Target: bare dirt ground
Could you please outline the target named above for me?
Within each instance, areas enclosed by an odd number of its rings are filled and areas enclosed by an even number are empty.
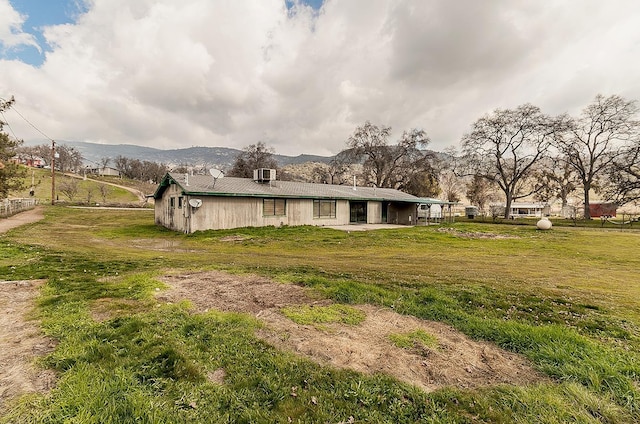
[[[28,392],[45,392],[55,385],[55,375],[53,371],[39,369],[33,364],[34,359],[51,351],[55,346],[52,340],[43,337],[36,323],[27,319],[26,315],[32,310],[34,298],[38,295],[38,288],[44,281],[0,281],[0,411],[8,400]]]
[[[33,363],[34,359],[51,351],[55,346],[52,340],[42,336],[36,323],[27,319],[27,315],[33,306],[33,301],[38,293],[38,288],[44,281],[0,281],[0,411],[8,400],[28,392],[43,392],[49,390],[55,383],[55,376],[52,371],[38,369]],[[22,225],[38,221],[44,218],[42,208],[37,208],[17,214],[11,217],[0,219],[0,234]]]
[[[36,207],[36,208],[23,212],[17,214],[7,218],[0,218],[0,234],[25,224],[36,222],[44,218],[44,215],[41,207]]]
[[[491,233],[479,232],[469,232],[461,231],[457,229],[448,227],[441,227],[436,231],[443,233],[447,233],[452,235],[456,237],[472,239],[510,239],[517,238],[516,236]]]
[[[332,324],[320,327],[297,324],[280,314],[281,307],[301,304],[326,305],[327,301],[314,299],[306,289],[295,285],[281,284],[256,276],[240,276],[217,272],[205,272],[186,275],[170,275],[162,279],[171,288],[157,295],[159,301],[174,302],[189,299],[199,313],[212,309],[251,313],[267,325],[257,335],[275,346],[302,355],[322,364],[351,369],[367,374],[384,373],[428,391],[447,386],[469,388],[501,384],[526,385],[544,380],[543,376],[534,370],[525,358],[503,350],[489,343],[474,341],[447,325],[398,314],[389,309],[365,305],[356,306],[367,314],[365,321],[357,326]],[[389,341],[389,334],[408,333],[416,330],[426,331],[437,339],[437,348],[400,349]]]

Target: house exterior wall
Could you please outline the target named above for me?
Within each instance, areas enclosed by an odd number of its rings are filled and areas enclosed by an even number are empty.
[[[89,169],[89,173],[97,175],[102,176],[121,176],[120,171],[114,168],[108,167],[96,167],[98,168],[93,168]]]
[[[372,224],[378,224],[382,223],[382,202],[372,201],[367,201],[367,223]]]
[[[302,199],[286,198],[286,215],[270,216],[265,216],[263,209],[263,197],[227,197],[205,196],[184,196],[178,185],[172,184],[166,188],[160,201],[155,201],[155,222],[170,229],[186,233],[211,229],[229,229],[243,227],[314,225],[314,226],[335,225],[348,225],[350,218],[349,200],[336,200],[336,216],[332,218],[314,218],[314,204],[313,199]],[[382,223],[382,202],[370,201],[367,206],[367,223]],[[400,222],[408,222],[408,212],[400,210],[398,214]],[[203,202],[200,207],[194,208],[189,205],[189,199],[199,199]],[[170,199],[173,198],[173,207]]]
[[[120,176],[120,171],[116,169],[112,168],[101,168],[98,173],[99,175],[106,176]]]

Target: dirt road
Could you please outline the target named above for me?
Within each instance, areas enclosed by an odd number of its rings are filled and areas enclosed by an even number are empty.
[[[41,207],[36,207],[36,208],[23,212],[21,212],[8,218],[0,218],[0,234],[4,233],[12,229],[20,226],[26,224],[36,222],[44,218],[44,215]]]

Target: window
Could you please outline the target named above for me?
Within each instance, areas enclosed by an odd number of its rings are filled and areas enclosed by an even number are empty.
[[[314,211],[314,218],[336,218],[336,200],[325,200],[315,199],[313,207]]]
[[[263,199],[263,216],[282,216],[286,215],[286,199]]]
[[[175,208],[175,197],[170,197],[170,208]]]
[[[183,206],[183,197],[181,196],[179,197],[178,198],[178,208],[182,208]]]

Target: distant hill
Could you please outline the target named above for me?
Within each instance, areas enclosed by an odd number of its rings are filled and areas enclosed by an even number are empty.
[[[91,166],[100,164],[101,159],[107,157],[113,159],[118,156],[161,163],[171,166],[188,165],[196,167],[215,167],[221,169],[230,169],[237,155],[243,151],[238,149],[219,147],[194,147],[166,150],[127,144],[112,145],[72,141],[57,141],[57,143],[73,147],[80,151],[86,163]],[[319,162],[328,163],[333,157],[328,157],[302,154],[297,156],[273,155],[279,166],[309,162]],[[47,143],[47,141],[27,143],[33,145]]]

